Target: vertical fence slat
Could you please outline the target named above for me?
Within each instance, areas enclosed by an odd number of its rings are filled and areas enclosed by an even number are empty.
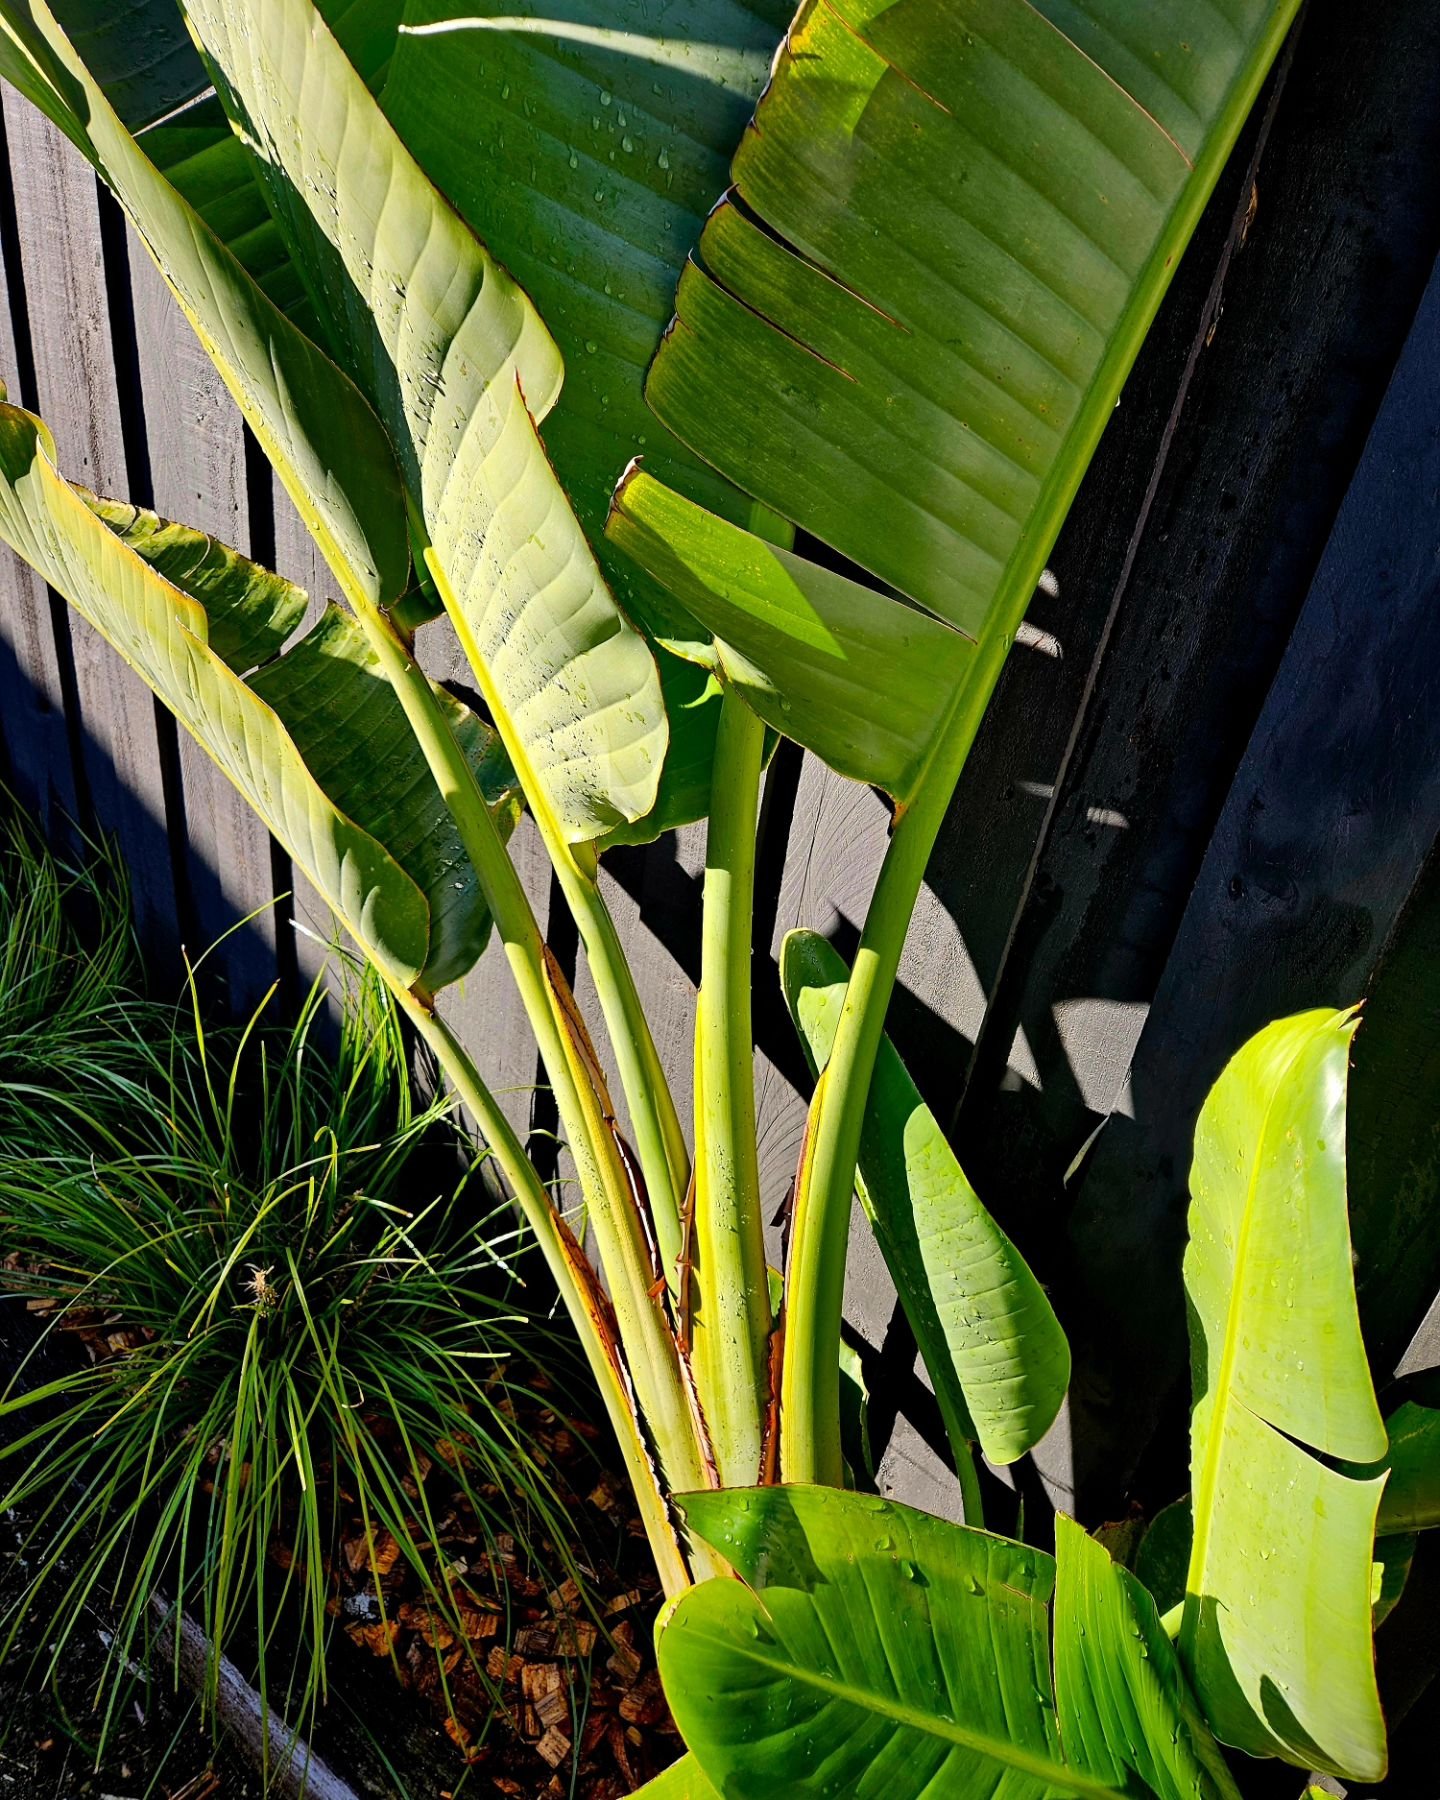
[[[244,552],[251,548],[243,421],[240,414],[150,258],[132,235],[128,240],[138,364],[149,451],[150,503],[162,516],[203,529]],[[226,1003],[236,1012],[249,1012],[275,979],[276,935],[271,837],[254,811],[188,733],[180,732],[178,748],[182,813],[177,822],[177,851],[185,876],[183,918],[192,957],[208,949],[240,919],[255,914],[248,925],[226,937],[207,959],[207,974],[220,977]]]
[[[310,597],[305,624],[313,623],[326,599],[334,594],[334,580],[285,490],[258,453],[251,458],[249,509],[253,527],[263,516],[268,532],[271,565],[278,573],[302,587]],[[302,989],[307,991],[325,965],[328,945],[336,928],[331,910],[302,873],[281,853],[276,856],[276,893],[290,895],[275,908],[278,958],[282,966],[291,967]]]
[[[1434,670],[1440,665],[1440,435],[1440,273],[1437,269],[1209,846],[1132,1064],[1132,1117],[1113,1116],[1098,1142],[1073,1216],[1070,1317],[1083,1350],[1082,1373],[1072,1392],[1076,1468],[1053,1471],[1061,1489],[1098,1487],[1108,1501],[1122,1488],[1184,1363],[1185,1335],[1180,1271],[1190,1140],[1199,1105],[1227,1058],[1266,1021],[1308,1007],[1356,1002],[1440,829],[1440,717],[1433,703]]]
[[[100,199],[93,173],[58,131],[9,87],[4,102],[39,408],[55,435],[63,472],[103,492],[126,495],[128,477],[100,220]],[[178,912],[167,837],[166,801],[155,700],[91,627],[72,612],[69,619],[76,692],[80,711],[84,781],[97,824],[114,834],[129,871],[138,929],[161,963],[173,964]]]
[[[68,631],[57,627],[57,606],[39,577],[6,545],[0,550],[0,727],[5,767],[18,799],[52,836],[60,830],[54,809],[74,819],[78,805],[66,710],[66,679],[70,672]],[[7,179],[0,201],[0,373],[14,402],[34,402],[29,324],[12,187]],[[0,112],[0,172],[9,171],[4,113]]]

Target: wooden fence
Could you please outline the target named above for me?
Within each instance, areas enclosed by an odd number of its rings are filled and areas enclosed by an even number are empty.
[[[987,1200],[1054,1288],[1077,1351],[1072,1408],[1035,1459],[1050,1495],[1095,1509],[1175,1493],[1186,1345],[1180,1275],[1188,1138],[1200,1096],[1237,1043],[1274,1014],[1372,995],[1359,1045],[1354,1202],[1366,1320],[1390,1365],[1403,1354],[1434,1293],[1439,1152],[1425,1099],[1440,1090],[1440,861],[1440,279],[1440,8],[1407,0],[1312,0],[1300,33],[1239,146],[1096,459],[970,762],[920,900],[892,1018],[893,1034]],[[324,597],[327,574],[150,263],[84,165],[31,108],[6,91],[0,208],[0,373],[52,425],[68,475],[217,533]],[[58,830],[66,815],[114,832],[130,870],[142,934],[163,968],[254,911],[214,965],[236,1007],[310,965],[287,861],[218,774],[95,636],[8,555],[0,573],[0,718],[9,783]],[[765,1186],[777,1208],[793,1174],[804,1077],[777,986],[774,958],[784,931],[804,922],[852,949],[886,835],[882,801],[784,746],[766,778],[759,888],[757,1076]],[[703,828],[608,857],[606,885],[669,1068],[689,1069]],[[954,1509],[937,1422],[874,1249],[856,1232],[848,1312],[868,1378],[882,1487],[926,1506]],[[500,957],[488,954],[452,1007],[482,1067],[524,1120],[546,1122],[532,1045]],[[532,832],[522,828],[515,854],[556,953],[573,965],[577,950]]]

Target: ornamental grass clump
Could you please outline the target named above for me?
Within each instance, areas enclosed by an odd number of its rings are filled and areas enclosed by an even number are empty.
[[[89,857],[52,856],[27,820],[16,811],[0,820],[0,1153],[10,1156],[54,1150],[58,1141],[97,1143],[105,1140],[117,1116],[128,1109],[155,1068],[153,1044],[165,1037],[156,1013],[140,999],[136,947],[126,896],[113,849],[103,844],[88,845]]]
[[[459,1653],[473,1660],[507,1629],[507,1589],[497,1539],[557,1573],[576,1576],[574,1527],[513,1415],[525,1391],[508,1373],[536,1357],[540,1337],[517,1301],[513,1223],[451,1125],[448,1104],[413,1100],[407,1044],[395,1009],[373,976],[351,981],[333,1055],[321,1047],[328,989],[317,982],[293,1028],[270,1023],[270,1001],[240,1031],[211,1032],[194,1005],[176,1015],[155,1086],[136,1090],[137,1117],[101,1151],[0,1155],[0,1227],[11,1299],[43,1317],[45,1334],[0,1401],[0,1508],[23,1508],[30,1582],[3,1625],[4,1655],[38,1644],[53,1673],[93,1607],[114,1629],[97,1705],[102,1740],[137,1668],[152,1666],[165,1611],[178,1604],[205,1629],[215,1678],[222,1653],[240,1663],[298,1729],[326,1695],[325,1647],[338,1624],[394,1631],[386,1612],[397,1564],[446,1628],[442,1690]],[[443,1549],[458,1506],[481,1552]]]

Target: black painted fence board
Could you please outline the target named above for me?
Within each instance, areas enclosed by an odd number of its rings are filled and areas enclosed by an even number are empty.
[[[1358,1002],[1440,829],[1440,708],[1433,703],[1440,656],[1440,277],[1436,272],[1209,846],[1131,1065],[1133,1118],[1114,1114],[1098,1140],[1071,1222],[1070,1317],[1082,1354],[1071,1398],[1075,1466],[1050,1471],[1057,1486],[1116,1499],[1185,1368],[1185,1316],[1180,1276],[1190,1138],[1199,1105],[1232,1051],[1269,1020],[1308,1007]]]

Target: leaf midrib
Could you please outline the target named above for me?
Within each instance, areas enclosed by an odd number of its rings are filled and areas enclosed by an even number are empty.
[[[705,1636],[728,1656],[736,1657],[901,1726],[978,1753],[1001,1766],[1013,1768],[1061,1788],[1083,1800],[1126,1800],[1122,1791],[1085,1777],[1068,1765],[1029,1753],[1004,1740],[997,1740],[936,1715],[813,1670],[800,1663],[767,1656],[728,1637],[702,1632],[695,1636]]]

